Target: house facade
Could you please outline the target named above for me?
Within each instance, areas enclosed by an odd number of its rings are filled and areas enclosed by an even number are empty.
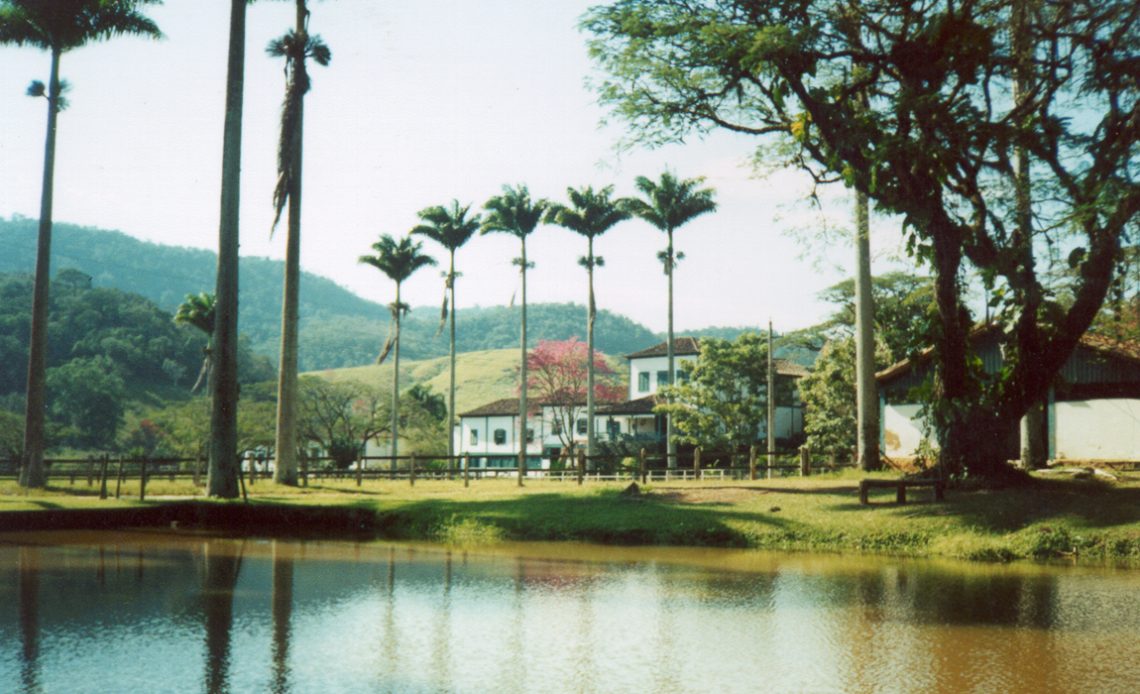
[[[655,450],[664,447],[666,432],[665,416],[654,412],[660,387],[670,383],[665,342],[626,356],[629,378],[629,399],[616,403],[597,403],[595,409],[595,430],[598,442]],[[520,439],[518,399],[508,397],[459,414],[460,423],[455,430],[455,449],[462,455],[470,455],[472,469],[516,468]],[[586,403],[553,403],[536,400],[533,404],[534,410],[527,419],[528,437],[526,447],[529,469],[548,469],[571,447],[584,449],[587,439]],[[803,434],[803,407],[798,395],[798,390],[794,390],[793,402],[776,407],[776,439],[794,439]],[[699,353],[699,341],[691,336],[674,339],[674,380],[681,383],[687,379]],[[798,379],[808,374],[805,367],[778,358],[774,362],[777,378]],[[762,420],[757,425],[758,439],[766,436],[767,422]]]
[[[1051,386],[1045,403],[1044,432],[1039,432],[1046,442],[1047,457],[1051,461],[1112,462],[1140,461],[1140,345],[1115,341],[1088,333],[1083,337]],[[877,374],[880,390],[881,447],[886,456],[901,458],[913,457],[924,440],[934,446],[933,436],[922,415],[921,406],[910,398],[911,390],[922,383],[930,371],[929,353],[918,358],[897,363]],[[996,373],[1002,367],[1002,349],[995,330],[977,332],[976,349],[986,373]],[[1022,447],[1021,434],[1016,428],[1008,432],[1006,438],[1007,458],[1018,459]]]

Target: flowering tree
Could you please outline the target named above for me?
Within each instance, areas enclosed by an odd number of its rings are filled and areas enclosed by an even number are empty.
[[[557,434],[564,447],[572,451],[574,447],[575,425],[580,414],[585,410],[588,387],[588,347],[575,337],[565,341],[542,341],[527,355],[528,387],[537,393],[539,402],[552,408]],[[595,384],[594,389],[594,399],[603,402],[611,402],[621,400],[626,390],[619,381],[618,375],[599,352],[594,355]]]

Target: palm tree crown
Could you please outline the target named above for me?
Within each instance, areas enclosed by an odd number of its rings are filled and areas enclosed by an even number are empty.
[[[161,38],[162,34],[156,23],[138,10],[136,6],[161,4],[161,0],[5,0],[0,6],[0,44],[31,45],[44,50],[66,52],[92,41],[103,40],[122,35],[139,35]]]
[[[184,301],[178,307],[173,319],[175,323],[191,326],[212,337],[214,331],[216,299],[214,294],[206,292],[199,293],[187,295]]]
[[[630,199],[624,203],[625,208],[631,213],[663,231],[669,232],[677,229],[698,216],[715,210],[714,190],[710,188],[697,188],[706,180],[702,177],[679,180],[669,172],[663,172],[659,183],[643,176],[638,177],[635,182],[636,187],[646,196],[647,200]]]
[[[613,186],[607,186],[595,192],[591,185],[580,189],[566,188],[570,206],[555,203],[550,205],[545,217],[546,222],[563,227],[587,237],[592,238],[602,234],[618,223],[629,219],[633,214],[629,208],[634,201],[628,201],[624,199],[612,200]]]
[[[403,282],[417,270],[423,267],[437,264],[433,258],[422,253],[422,243],[413,241],[410,237],[404,237],[397,241],[390,235],[384,234],[372,247],[376,252],[375,256],[360,256],[359,262],[370,265],[378,269],[398,284]]]
[[[481,227],[481,233],[506,232],[522,239],[533,232],[545,215],[550,203],[544,199],[532,201],[527,187],[521,184],[514,187],[504,185],[502,194],[491,198],[485,205],[487,212]]]
[[[482,220],[479,214],[467,218],[471,205],[461,206],[457,200],[453,200],[449,206],[433,206],[421,210],[417,215],[426,223],[418,225],[412,229],[411,234],[422,235],[435,241],[453,253],[464,245],[480,228]]]

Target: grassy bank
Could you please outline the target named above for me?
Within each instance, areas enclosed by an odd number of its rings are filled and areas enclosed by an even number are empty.
[[[459,544],[483,544],[505,541],[580,541],[609,544],[709,546],[880,553],[987,560],[1070,557],[1140,561],[1140,481],[1037,480],[1029,487],[998,491],[950,490],[945,503],[934,503],[925,492],[912,493],[913,503],[898,507],[888,490],[872,496],[872,506],[858,504],[857,477],[824,477],[752,482],[695,482],[649,485],[635,495],[622,495],[625,484],[592,482],[580,488],[574,483],[531,480],[520,491],[511,480],[480,480],[465,489],[461,482],[418,481],[414,489],[405,482],[367,482],[359,489],[351,480],[292,490],[261,481],[251,488],[250,512],[241,516],[244,530],[256,530],[260,519],[280,519],[282,525],[318,533],[352,528],[397,539],[427,539]],[[85,485],[56,487],[26,496],[9,483],[0,484],[0,529],[17,530],[13,523],[26,524],[26,511],[61,514],[69,510],[150,509],[178,503],[186,508],[246,506],[242,502],[183,502],[198,491],[188,484],[154,480],[148,486],[146,503],[126,498],[138,491],[125,486],[123,500],[99,500]],[[234,521],[211,519],[199,512],[193,517],[224,526]]]

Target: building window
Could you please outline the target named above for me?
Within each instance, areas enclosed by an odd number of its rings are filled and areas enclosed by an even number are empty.
[[[638,374],[638,391],[644,393],[649,391],[650,385],[650,374],[647,372],[642,372]]]
[[[535,432],[533,428],[527,428],[526,433],[526,440],[528,444],[534,442]]]
[[[661,371],[657,371],[656,377],[657,387],[659,388],[669,384],[668,371],[663,370]]]
[[[578,434],[587,434],[587,420],[583,418],[577,419],[577,425],[576,429]]]
[[[479,442],[479,434],[478,430],[472,429],[469,437],[470,445],[477,446]]]
[[[502,445],[506,443],[506,433],[505,429],[496,429],[493,433],[493,440],[495,445]]]
[[[621,429],[619,421],[610,418],[607,422],[607,433],[612,437],[617,437],[620,433]]]
[[[687,383],[690,379],[690,375],[688,370],[684,369],[677,369],[676,375],[677,383],[680,384]]]
[[[560,419],[556,418],[551,421],[551,431],[552,435],[556,436],[561,435],[562,431],[562,423]]]

